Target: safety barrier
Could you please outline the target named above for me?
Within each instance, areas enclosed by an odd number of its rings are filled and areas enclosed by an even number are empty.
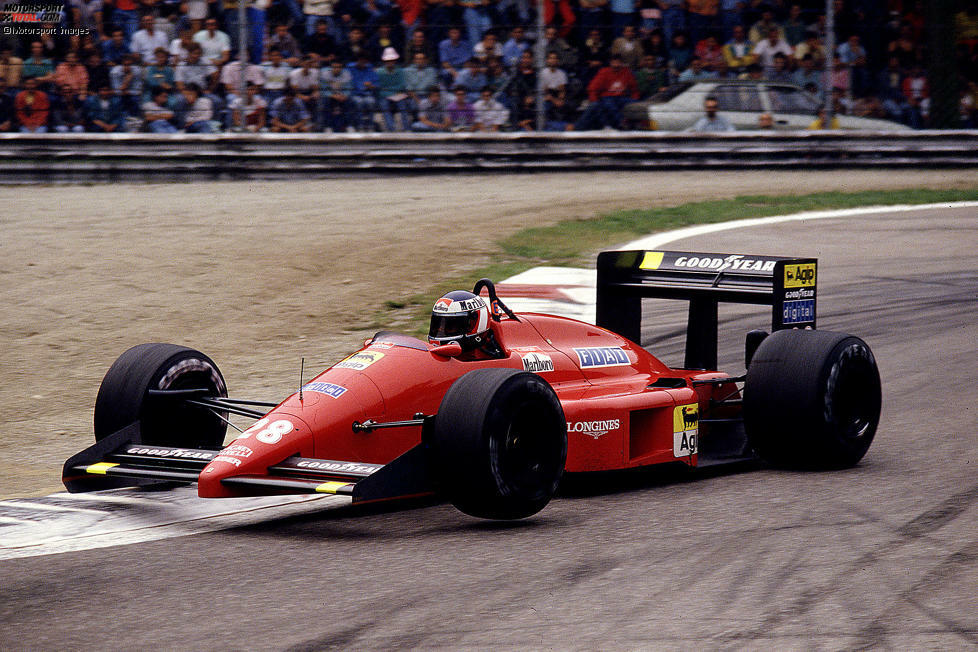
[[[734,133],[713,135],[651,132],[513,133],[399,134],[230,134],[208,135],[84,134],[0,134],[0,183],[62,183],[128,181],[154,182],[190,180],[295,179],[357,174],[501,171],[574,171],[598,169],[632,170],[887,167],[953,167],[978,165],[978,130],[963,131]]]

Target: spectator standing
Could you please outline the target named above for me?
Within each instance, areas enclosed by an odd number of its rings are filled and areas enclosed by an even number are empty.
[[[798,45],[806,38],[807,27],[802,19],[802,9],[799,4],[793,3],[789,10],[789,14],[783,25],[785,39],[793,48]]]
[[[86,95],[89,81],[88,73],[84,66],[80,63],[76,52],[70,51],[65,56],[65,61],[59,64],[55,70],[53,77],[53,81],[58,89],[68,88],[71,93],[75,95]]]
[[[687,131],[703,133],[730,132],[735,130],[732,124],[725,118],[718,113],[718,99],[714,96],[708,96],[704,101],[704,107],[705,115],[702,117],[691,127]]]
[[[877,82],[877,91],[888,119],[903,120],[907,103],[903,93],[903,84],[904,74],[897,56],[889,56],[887,67],[880,72]]]
[[[676,32],[685,31],[687,27],[686,21],[685,0],[658,0],[657,4],[661,12],[662,18],[662,26],[664,38],[667,43],[671,43]]]
[[[858,95],[862,95],[868,88],[867,57],[866,51],[862,45],[858,34],[851,34],[846,41],[838,46],[837,51],[838,57],[841,62],[849,67],[853,92]]]
[[[587,87],[590,105],[575,126],[575,130],[586,130],[607,127],[618,129],[623,128],[622,108],[630,101],[637,100],[639,96],[637,83],[631,71],[625,67],[622,59],[613,54],[607,67],[601,69]]]
[[[446,110],[440,91],[436,86],[428,90],[428,96],[419,103],[418,118],[412,125],[412,130],[418,132],[445,132],[451,128],[451,121]]]
[[[146,65],[155,60],[154,52],[158,48],[166,48],[168,44],[167,36],[162,32],[156,29],[154,16],[150,14],[146,14],[141,19],[141,29],[133,34],[130,46],[133,53],[137,55],[139,64]]]
[[[78,29],[87,30],[95,35],[96,38],[104,38],[103,17],[104,0],[71,0],[67,3],[70,14],[71,25]]]
[[[309,131],[310,115],[303,103],[298,99],[295,89],[287,86],[283,96],[279,98],[272,104],[270,112],[271,120],[271,131],[276,132],[301,133]]]
[[[579,0],[579,17],[578,21],[580,33],[590,39],[591,31],[596,29],[600,32],[607,28],[608,22],[608,10],[609,0]]]
[[[612,36],[616,38],[622,36],[624,32],[624,27],[629,26],[635,29],[635,17],[636,5],[635,0],[609,0],[609,7],[611,14]]]
[[[120,99],[112,94],[111,86],[104,85],[97,88],[97,92],[86,100],[84,107],[86,130],[90,132],[103,133],[110,133],[121,132],[125,115]]]
[[[687,18],[688,22],[687,28],[690,40],[696,44],[710,33],[716,31],[719,27],[719,0],[687,0],[688,14]]]
[[[489,0],[458,0],[458,4],[463,10],[463,20],[466,27],[468,43],[475,44],[481,41],[483,36],[492,26],[492,21],[489,15]]]
[[[177,133],[178,129],[173,123],[176,114],[169,106],[169,94],[165,88],[157,87],[151,91],[152,98],[142,104],[143,116],[146,122],[146,127],[153,133]]]
[[[105,5],[113,7],[112,16],[112,22],[123,30],[125,41],[130,42],[139,25],[139,7],[136,0],[105,0]]]
[[[46,133],[48,129],[48,122],[50,111],[50,101],[46,93],[39,89],[39,84],[37,78],[27,76],[24,81],[24,89],[17,94],[14,101],[15,115],[21,133]]]

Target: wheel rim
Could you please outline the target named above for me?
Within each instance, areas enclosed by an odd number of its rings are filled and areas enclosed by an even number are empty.
[[[854,343],[843,351],[830,370],[825,397],[825,419],[836,426],[843,437],[850,440],[857,440],[867,435],[871,430],[879,414],[879,382],[872,355],[866,347]]]

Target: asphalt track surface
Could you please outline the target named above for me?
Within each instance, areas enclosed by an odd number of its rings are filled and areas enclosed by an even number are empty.
[[[857,468],[829,473],[788,472],[774,469],[736,469],[695,477],[658,472],[581,479],[535,518],[513,523],[478,522],[441,503],[394,511],[335,508],[207,534],[78,552],[0,561],[0,650],[98,647],[102,649],[614,649],[974,649],[978,644],[978,478],[978,413],[973,397],[978,298],[978,209],[966,208],[781,224],[722,232],[675,242],[669,249],[819,256],[819,328],[852,332],[866,339],[880,360],[885,409],[875,444]],[[744,327],[763,326],[770,317],[735,309],[721,312],[726,343],[720,357],[739,372]],[[671,309],[655,313],[645,339],[668,360],[680,351]]]

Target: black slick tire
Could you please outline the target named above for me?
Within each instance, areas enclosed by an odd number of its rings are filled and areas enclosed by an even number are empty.
[[[509,369],[498,368],[472,371],[457,379],[444,396],[437,414],[430,443],[433,455],[433,465],[440,491],[453,505],[466,514],[487,519],[519,519],[535,514],[545,507],[555,493],[563,473],[567,451],[566,424],[560,402],[550,385],[536,374]]]
[[[864,456],[873,440],[878,425],[881,407],[881,385],[876,361],[868,345],[858,337],[828,331],[784,330],[773,333],[761,343],[751,361],[745,381],[743,397],[743,412],[746,434],[754,450],[763,458],[774,465],[795,468],[842,468],[854,466]]]
[[[104,377],[96,399],[94,413],[94,432],[97,441],[135,422],[140,421],[141,443],[168,446],[220,450],[228,427],[219,417],[203,408],[188,405],[177,399],[153,397],[148,394],[149,389],[205,389],[210,396],[227,397],[225,380],[215,363],[201,352],[179,345],[160,343],[147,343],[130,348],[115,361]]]

